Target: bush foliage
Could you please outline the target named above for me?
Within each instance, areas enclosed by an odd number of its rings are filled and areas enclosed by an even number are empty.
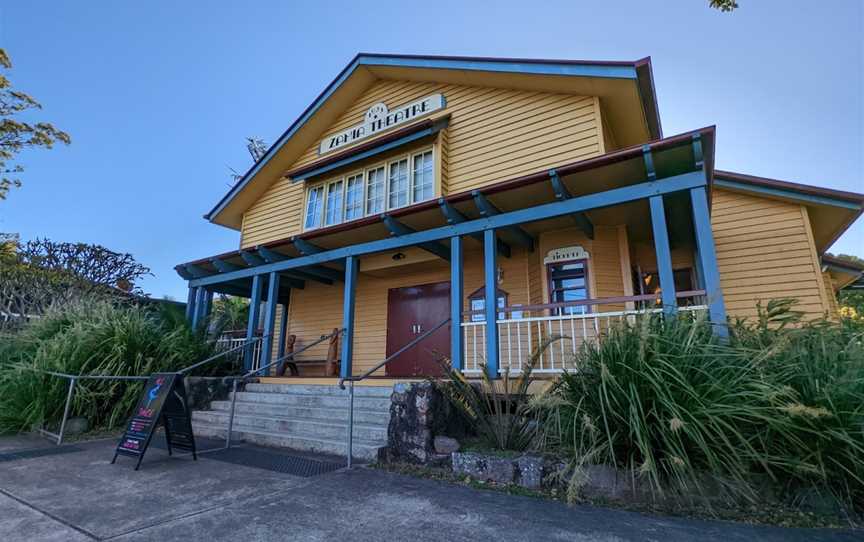
[[[0,433],[28,430],[45,422],[56,423],[62,416],[69,380],[44,374],[40,371],[52,371],[76,375],[148,375],[155,372],[176,370],[202,359],[210,353],[210,348],[199,334],[194,333],[184,322],[157,308],[130,304],[99,301],[75,303],[50,310],[41,318],[35,319],[16,334],[5,336],[0,343]],[[88,417],[91,427],[113,428],[124,422],[134,406],[141,387],[140,383],[115,381],[80,381],[76,387],[71,415]]]

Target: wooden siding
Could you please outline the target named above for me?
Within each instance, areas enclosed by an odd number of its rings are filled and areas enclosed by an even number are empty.
[[[715,238],[721,283],[728,314],[732,317],[752,317],[757,314],[756,303],[778,298],[794,297],[800,300],[796,308],[812,318],[822,316],[828,308],[824,288],[806,209],[799,205],[722,190],[714,189],[712,203],[712,227]]]
[[[473,87],[409,81],[380,81],[372,87],[346,111],[322,136],[342,130],[358,123],[371,105],[383,100],[391,108],[437,92],[443,93],[447,101],[447,108],[433,115],[451,114],[450,126],[439,137],[439,145],[447,151],[441,155],[442,189],[449,193],[455,193],[477,188],[558,165],[599,155],[604,151],[598,98],[485,87]],[[304,184],[278,179],[244,215],[241,246],[247,247],[300,233],[305,191]],[[293,164],[292,168],[308,164],[318,159],[317,141]]]
[[[823,285],[827,302],[828,314],[830,318],[835,318],[839,317],[839,305],[834,283],[830,273],[826,271],[822,273]]]

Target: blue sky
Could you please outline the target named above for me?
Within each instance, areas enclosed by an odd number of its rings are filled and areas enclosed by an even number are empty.
[[[72,146],[23,154],[25,186],[0,203],[0,231],[19,232],[25,240],[39,235],[58,240],[93,242],[131,254],[154,270],[142,287],[153,295],[185,299],[185,284],[172,269],[176,263],[237,248],[239,233],[207,223],[202,217],[230,186],[229,166],[244,172],[250,164],[243,137],[256,134],[271,144],[357,51],[618,60],[651,56],[665,135],[717,124],[717,168],[864,193],[864,75],[864,15],[861,1],[739,0],[742,8],[730,15],[707,8],[708,0],[516,2],[310,2],[28,1],[0,6],[0,42],[14,61],[12,82],[44,103],[40,116],[72,134]],[[864,255],[864,219],[835,244],[833,251]]]

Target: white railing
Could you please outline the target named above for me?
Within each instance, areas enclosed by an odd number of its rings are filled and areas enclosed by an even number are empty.
[[[626,321],[634,321],[637,316],[661,312],[661,308],[599,312],[575,312],[568,314],[549,314],[550,309],[521,310],[517,307],[510,307],[508,318],[499,318],[496,322],[498,333],[499,371],[521,372],[538,345],[548,338],[559,336],[564,338],[553,343],[539,356],[534,367],[534,373],[557,373],[576,370],[574,363],[576,353],[584,343],[599,340],[612,329]],[[463,335],[463,372],[468,374],[481,372],[486,355],[486,321],[468,321],[461,324]],[[707,305],[680,306],[679,311],[698,311],[707,310]]]
[[[238,337],[228,334],[224,334],[215,341],[215,350],[219,352],[241,347],[247,341],[246,337]],[[253,343],[253,349],[252,370],[257,370],[260,366],[261,350],[263,341],[260,340]],[[244,355],[245,349],[239,349],[236,353],[236,359],[242,360]]]

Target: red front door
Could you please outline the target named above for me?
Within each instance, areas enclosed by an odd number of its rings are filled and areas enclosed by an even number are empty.
[[[450,282],[439,283],[390,289],[388,295],[387,338],[386,351],[388,357],[421,335],[448,318],[450,301]],[[449,324],[441,328],[392,360],[387,366],[387,376],[430,376],[443,374],[437,360],[441,356],[448,357],[450,353],[449,334]]]

